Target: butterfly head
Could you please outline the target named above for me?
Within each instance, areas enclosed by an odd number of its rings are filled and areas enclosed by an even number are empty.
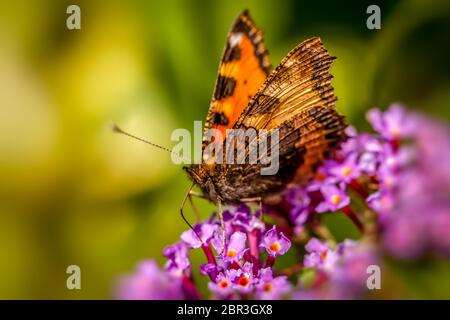
[[[203,163],[204,164],[195,164],[188,166],[182,167],[187,173],[191,180],[200,187],[205,195],[214,202],[217,196],[214,186],[212,176],[211,178],[210,171],[211,173],[209,166]]]
[[[200,186],[204,185],[209,178],[209,176],[207,172],[201,165],[195,164],[194,165],[186,166],[183,167],[183,171],[184,169],[193,182],[194,182]]]

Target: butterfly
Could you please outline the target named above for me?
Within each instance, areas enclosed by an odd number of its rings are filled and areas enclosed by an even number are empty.
[[[344,117],[338,114],[334,108],[336,98],[330,83],[333,76],[329,73],[330,66],[335,58],[329,55],[319,38],[313,38],[300,43],[289,53],[273,71],[264,41],[262,29],[257,28],[247,9],[237,17],[229,32],[220,63],[218,74],[205,125],[205,133],[210,129],[215,129],[226,135],[227,130],[234,129],[279,130],[279,171],[273,175],[260,175],[261,163],[230,164],[216,163],[210,160],[184,167],[193,184],[187,195],[194,194],[192,187],[196,184],[202,191],[200,195],[218,206],[220,216],[222,205],[234,205],[245,202],[261,202],[281,193],[289,184],[300,184],[307,181],[324,159],[332,155],[346,138]],[[203,149],[208,140],[205,134],[203,140]],[[181,213],[184,218],[182,209],[187,198],[182,202]]]

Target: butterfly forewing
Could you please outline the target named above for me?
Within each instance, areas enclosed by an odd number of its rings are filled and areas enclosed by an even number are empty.
[[[219,129],[224,137],[227,129],[232,128],[239,116],[266,79],[271,70],[268,53],[263,41],[263,32],[258,28],[250,17],[248,11],[244,11],[237,18],[229,32],[227,38],[227,42],[223,52],[212,100],[209,109],[205,126],[205,132],[212,128]]]

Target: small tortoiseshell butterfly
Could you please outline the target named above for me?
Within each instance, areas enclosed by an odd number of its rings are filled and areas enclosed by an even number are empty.
[[[346,137],[344,131],[346,126],[343,118],[334,109],[335,97],[333,91],[329,69],[334,59],[323,46],[319,38],[308,39],[297,46],[281,61],[278,67],[272,70],[267,51],[263,41],[263,32],[255,25],[247,10],[238,16],[229,32],[219,68],[218,76],[207,116],[203,140],[203,151],[209,142],[206,134],[211,128],[221,133],[222,140],[215,141],[222,149],[226,148],[227,129],[250,129],[271,131],[278,130],[278,172],[273,175],[261,175],[261,162],[238,164],[223,164],[212,157],[184,168],[193,182],[180,207],[181,214],[185,222],[195,231],[183,214],[183,208],[187,199],[194,195],[204,197],[217,205],[223,231],[222,205],[234,205],[245,202],[259,202],[261,210],[263,201],[268,203],[275,198],[290,184],[301,184],[311,178],[318,166],[339,147]],[[173,151],[127,133],[115,125],[114,130],[171,152]],[[197,194],[191,190],[197,184],[203,193]],[[244,145],[245,154],[249,154],[251,141]]]
[[[229,33],[219,68],[218,76],[206,120],[205,131],[212,128],[220,130],[224,137],[227,129],[254,128],[254,129],[279,130],[279,170],[277,174],[264,176],[260,174],[260,164],[224,164],[205,162],[184,167],[192,181],[202,189],[203,196],[218,206],[220,215],[222,204],[236,204],[244,202],[260,202],[281,191],[290,183],[302,183],[312,176],[316,167],[327,157],[334,152],[345,139],[344,130],[346,126],[343,118],[334,109],[335,97],[330,83],[332,78],[329,69],[334,59],[323,46],[319,38],[313,38],[305,41],[297,46],[283,59],[278,67],[272,71],[267,50],[263,41],[263,32],[255,25],[247,10],[238,16]]]

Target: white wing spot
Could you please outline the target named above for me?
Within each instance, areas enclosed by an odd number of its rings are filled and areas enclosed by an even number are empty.
[[[231,47],[235,47],[239,45],[241,43],[242,37],[242,33],[234,33],[230,35],[229,40],[229,44]]]

